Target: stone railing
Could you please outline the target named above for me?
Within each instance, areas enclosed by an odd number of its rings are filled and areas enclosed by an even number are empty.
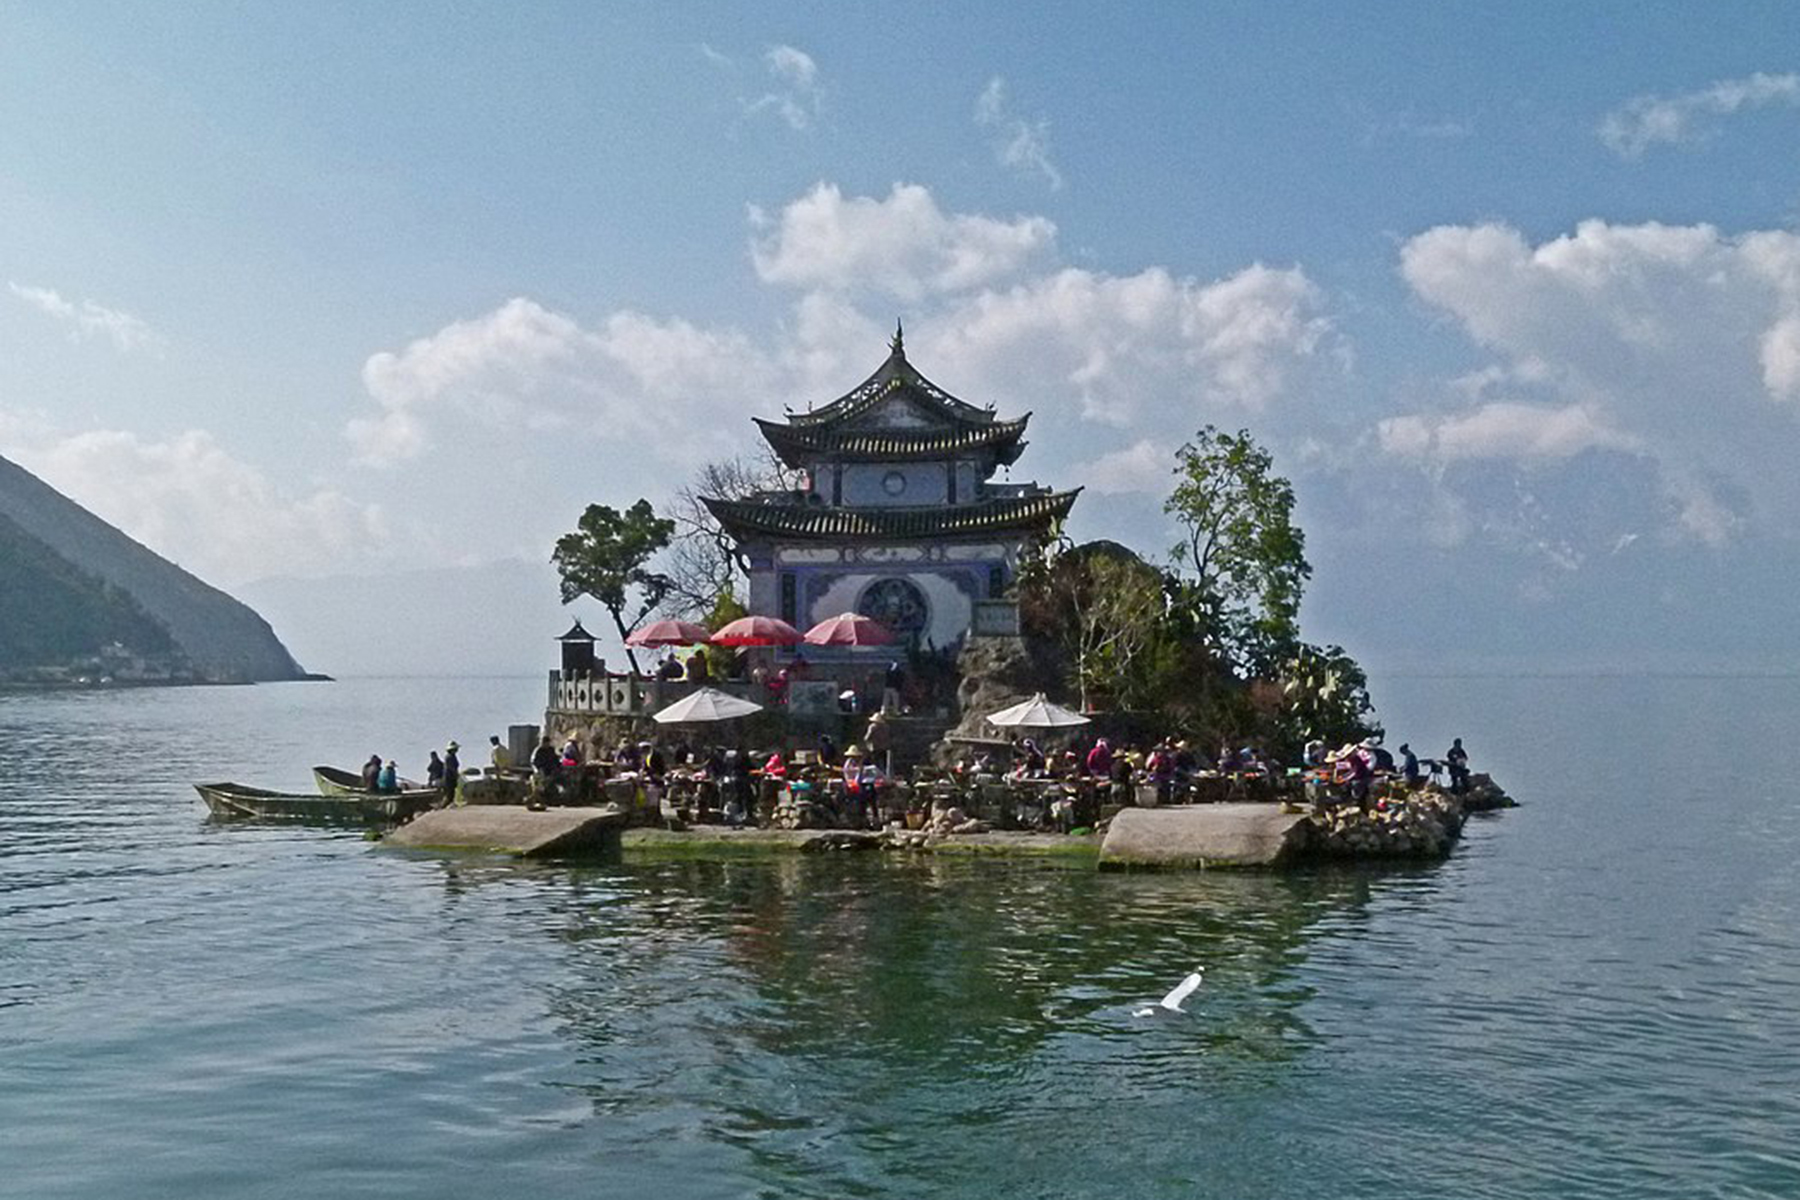
[[[760,687],[744,682],[711,682],[703,684],[682,680],[662,680],[646,677],[600,673],[576,675],[550,671],[547,709],[552,712],[610,716],[635,716],[652,714],[690,695],[700,687],[711,686],[732,695],[764,704],[768,702]]]

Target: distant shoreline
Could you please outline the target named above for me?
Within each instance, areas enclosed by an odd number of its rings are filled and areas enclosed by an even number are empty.
[[[334,677],[321,673],[308,672],[289,679],[247,680],[112,680],[83,682],[79,681],[0,681],[0,693],[88,692],[166,688],[215,687],[241,687],[275,683],[304,682],[337,682]]]

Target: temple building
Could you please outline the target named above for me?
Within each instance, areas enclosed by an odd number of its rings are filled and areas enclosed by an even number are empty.
[[[756,423],[775,455],[799,477],[794,489],[704,500],[749,563],[749,611],[779,617],[800,628],[849,610],[887,624],[914,649],[948,651],[971,633],[1016,633],[1016,610],[1004,599],[1024,544],[1046,536],[1067,516],[1080,490],[1058,492],[1030,483],[992,483],[995,472],[1020,458],[1029,414],[1008,421],[950,395],[920,374],[906,359],[902,333],[897,329],[887,360],[862,384],[823,407]]]

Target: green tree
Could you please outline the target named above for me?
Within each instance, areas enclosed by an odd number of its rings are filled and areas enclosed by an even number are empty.
[[[575,531],[558,538],[552,558],[561,575],[561,598],[565,605],[584,595],[593,597],[610,613],[622,642],[662,600],[672,585],[667,576],[648,569],[652,557],[667,547],[675,527],[673,521],[658,517],[647,500],[641,499],[623,513],[604,505],[590,505],[584,512]],[[638,593],[639,608],[628,623],[625,618],[633,589]],[[629,646],[625,648],[634,673],[640,668]]]
[[[1177,452],[1176,485],[1164,508],[1181,523],[1187,536],[1171,552],[1177,568],[1192,573],[1180,577],[1223,655],[1245,675],[1268,675],[1298,647],[1298,610],[1311,568],[1304,556],[1304,534],[1292,521],[1295,498],[1291,482],[1273,472],[1272,457],[1244,431],[1228,434],[1208,425]]]
[[[1331,745],[1358,740],[1383,732],[1367,690],[1367,678],[1362,668],[1341,647],[1301,644],[1290,659],[1282,665],[1280,675],[1282,706],[1278,719],[1279,731],[1294,750],[1315,737]]]
[[[1020,580],[1021,617],[1034,629],[1053,638],[1072,664],[1074,679],[1083,709],[1091,709],[1100,698],[1127,709],[1157,702],[1156,681],[1152,667],[1166,632],[1164,626],[1165,598],[1162,573],[1118,542],[1100,541],[1073,546],[1064,540],[1023,561]]]

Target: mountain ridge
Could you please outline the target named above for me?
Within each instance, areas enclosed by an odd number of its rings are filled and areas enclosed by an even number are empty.
[[[145,615],[153,623],[142,631],[147,643],[159,642],[153,630],[160,629],[191,669],[193,679],[206,682],[259,682],[303,679],[307,676],[265,620],[248,606],[145,547],[8,459],[0,456],[0,516],[9,521],[12,551],[3,559],[19,596],[78,596],[94,590],[79,581],[90,580],[117,594],[109,601],[95,600],[94,618],[104,624],[122,619],[121,597],[129,600],[128,610]],[[26,628],[28,615],[10,603],[0,618],[15,630]],[[85,636],[78,631],[64,631],[69,637]]]

